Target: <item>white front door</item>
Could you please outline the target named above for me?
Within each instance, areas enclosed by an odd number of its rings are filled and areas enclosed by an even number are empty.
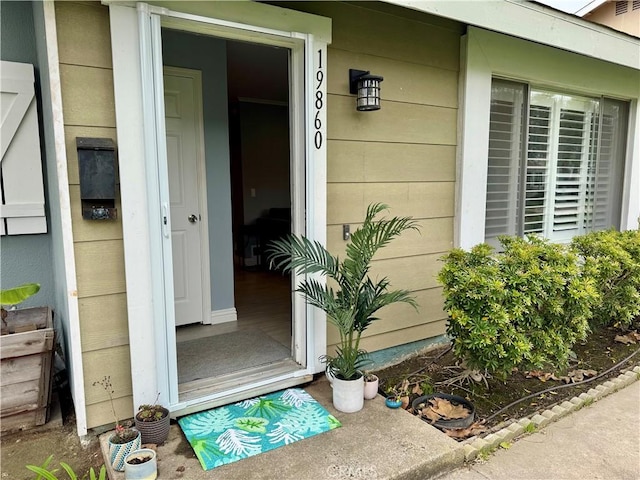
[[[209,323],[203,301],[208,292],[203,291],[203,274],[208,275],[209,268],[202,255],[203,239],[206,235],[206,217],[204,195],[201,178],[203,168],[202,131],[201,72],[194,70],[164,67],[164,89],[167,157],[170,203],[171,233],[173,261],[175,316],[175,326],[197,323]]]

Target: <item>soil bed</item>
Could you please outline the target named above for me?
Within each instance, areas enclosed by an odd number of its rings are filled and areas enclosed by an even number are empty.
[[[434,391],[464,397],[475,405],[477,420],[487,419],[507,405],[531,394],[564,384],[560,381],[550,380],[543,382],[537,378],[527,378],[524,371],[516,371],[504,381],[494,378],[487,378],[488,388],[483,381],[464,383],[460,386],[438,384],[449,379],[462,371],[452,371],[446,367],[456,366],[456,359],[451,351],[443,353],[449,347],[442,347],[423,354],[412,357],[394,366],[374,372],[380,379],[380,391],[384,392],[388,387],[400,384],[404,379],[408,379],[412,384],[426,381],[433,385]],[[577,343],[573,349],[576,355],[566,370],[543,369],[544,372],[554,373],[558,377],[576,369],[595,370],[599,374],[610,368],[640,348],[640,344],[627,344],[616,342],[614,337],[626,333],[614,328],[602,328],[592,332],[584,343]],[[640,353],[606,375],[591,382],[562,388],[551,392],[542,393],[517,404],[486,422],[485,426],[490,431],[499,430],[505,422],[531,416],[582,393],[631,368],[640,363]],[[411,402],[419,394],[411,394],[410,398]]]
[[[60,461],[68,463],[81,479],[92,466],[97,474],[104,462],[98,439],[92,435],[87,436],[87,442],[83,444],[77,434],[74,415],[66,417],[63,428],[50,429],[36,427],[30,430],[6,434],[2,435],[0,444],[1,460],[1,479],[31,480],[36,478],[36,474],[26,469],[27,464],[40,466],[50,454],[55,454],[49,468],[57,468],[61,478],[68,478],[59,465]]]

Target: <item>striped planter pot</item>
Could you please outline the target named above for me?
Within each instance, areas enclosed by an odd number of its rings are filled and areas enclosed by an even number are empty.
[[[113,443],[110,437],[109,442],[109,457],[110,463],[113,469],[120,472],[124,471],[125,465],[125,458],[132,452],[141,448],[141,436],[139,431],[137,437],[132,441],[122,444]]]

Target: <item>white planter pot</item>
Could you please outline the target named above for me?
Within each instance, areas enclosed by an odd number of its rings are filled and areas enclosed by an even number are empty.
[[[362,409],[364,405],[364,379],[361,375],[360,378],[353,380],[343,380],[336,377],[333,381],[333,406],[339,411],[346,413],[351,413],[356,412]]]
[[[379,380],[376,375],[374,381],[365,381],[364,386],[364,399],[370,400],[376,397],[378,392]]]
[[[155,480],[157,477],[157,461],[156,452],[151,449],[139,449],[132,452],[126,457],[124,465],[125,476],[125,480]],[[132,459],[150,457],[151,459],[143,463],[135,464],[129,463]]]
[[[332,388],[333,386],[334,376],[330,369],[327,367],[325,370],[325,375],[331,386]]]

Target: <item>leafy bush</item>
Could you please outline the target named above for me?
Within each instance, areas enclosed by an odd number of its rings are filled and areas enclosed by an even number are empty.
[[[640,313],[640,231],[634,230],[621,233],[613,230],[606,230],[592,233],[574,238],[572,244],[583,258],[585,273],[591,276],[601,293],[601,302],[594,307],[593,323],[599,325],[609,325],[616,324],[626,327],[630,326],[633,321]]]
[[[452,339],[455,354],[466,361],[469,367],[488,371],[503,377],[509,374],[515,366],[540,367],[546,364],[566,365],[573,344],[586,336],[592,305],[599,299],[592,278],[582,275],[578,257],[566,246],[553,244],[538,238],[500,237],[503,253],[494,253],[493,248],[485,244],[478,245],[469,252],[456,248],[443,258],[445,264],[437,277],[444,286],[445,304],[449,317],[447,332]]]

